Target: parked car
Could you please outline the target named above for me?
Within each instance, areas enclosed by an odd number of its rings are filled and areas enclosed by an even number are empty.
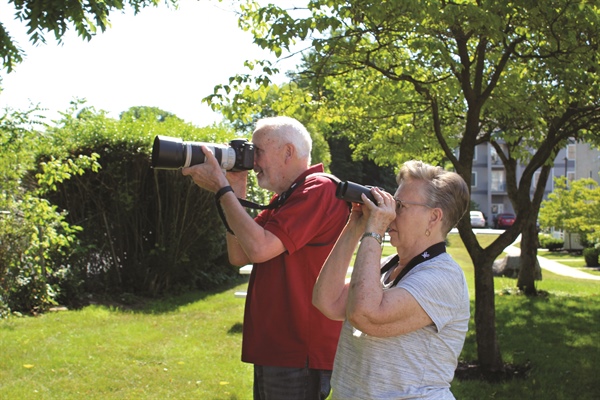
[[[515,221],[515,215],[511,213],[501,213],[496,216],[494,223],[494,227],[497,229],[504,229],[509,227],[513,225]]]
[[[486,221],[481,211],[470,211],[470,216],[471,226],[474,227],[481,228],[485,227],[486,223]]]

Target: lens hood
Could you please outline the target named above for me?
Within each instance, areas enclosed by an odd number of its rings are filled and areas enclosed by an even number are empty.
[[[184,164],[184,148],[182,139],[164,136],[156,136],[153,143],[153,146],[151,162],[152,167],[158,169],[180,169]]]

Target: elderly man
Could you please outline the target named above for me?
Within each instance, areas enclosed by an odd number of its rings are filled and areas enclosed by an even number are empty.
[[[264,210],[253,220],[237,200],[246,196],[247,171],[223,173],[214,157],[205,147],[206,163],[183,169],[183,174],[191,176],[198,186],[215,193],[231,231],[227,233],[227,245],[230,262],[235,265],[253,264],[246,301],[243,332],[242,361],[254,364],[254,399],[325,399],[330,391],[330,377],[341,325],[325,317],[311,303],[313,286],[323,264],[347,221],[349,210],[346,203],[335,196],[336,186],[330,179],[319,174],[323,172],[322,164],[310,166],[312,141],[305,127],[295,119],[287,117],[276,117],[258,120],[252,139],[255,149],[254,167],[259,186],[275,193],[271,203],[277,203],[277,208]]]

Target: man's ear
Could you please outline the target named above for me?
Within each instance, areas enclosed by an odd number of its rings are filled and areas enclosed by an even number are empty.
[[[283,149],[286,162],[290,161],[294,159],[296,150],[295,149],[294,145],[290,143],[288,143],[284,145]]]

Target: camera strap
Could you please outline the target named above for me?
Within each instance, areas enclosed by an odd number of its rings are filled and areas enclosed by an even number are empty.
[[[261,205],[254,202],[238,198],[238,200],[243,207],[262,210],[271,209],[275,209],[281,207],[291,195],[296,188],[304,182],[307,177],[314,176],[322,176],[328,178],[337,185],[341,182],[339,178],[331,174],[323,173],[313,173],[293,183],[288,189],[267,205]],[[234,235],[234,233],[229,226],[219,200],[219,197],[215,196],[215,200],[217,209],[220,217],[228,232]]]

